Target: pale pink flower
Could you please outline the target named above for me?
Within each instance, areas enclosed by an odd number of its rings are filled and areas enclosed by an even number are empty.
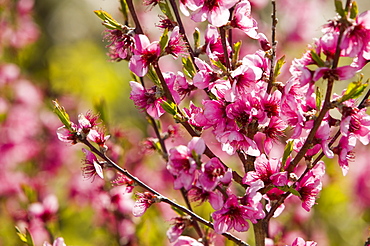
[[[192,238],[187,236],[180,236],[176,242],[173,246],[204,246],[203,244]]]
[[[213,25],[217,27],[220,27],[227,24],[228,21],[230,16],[230,12],[229,9],[233,7],[238,1],[239,0],[221,0],[213,1],[206,0],[202,1],[202,7],[197,10],[193,12],[191,17],[194,21],[198,22],[202,22],[206,20],[206,19]]]
[[[257,21],[253,18],[251,16],[251,5],[249,1],[247,0],[243,0],[238,3],[235,6],[233,19],[231,21],[231,26],[238,28],[244,32],[250,37],[254,39],[258,39],[259,37],[256,30],[257,30]]]
[[[172,219],[173,223],[173,225],[167,230],[166,234],[168,238],[171,243],[176,241],[181,235],[188,225],[190,225],[190,222],[188,218],[178,217]]]
[[[66,246],[66,245],[63,238],[61,237],[59,237],[55,239],[53,243],[54,244],[47,243],[49,242],[44,242],[43,246]]]
[[[90,151],[86,149],[83,148],[82,151],[84,152],[85,156],[84,163],[86,164],[80,169],[82,169],[84,178],[87,179],[93,178],[92,179],[93,182],[95,178],[97,176],[98,176],[103,179],[104,179],[103,172],[103,166],[99,162],[95,155]]]
[[[59,206],[57,197],[54,195],[49,195],[43,199],[42,202],[34,203],[31,204],[28,209],[31,215],[35,218],[41,219],[44,223],[48,222],[54,218],[55,218],[57,211]]]
[[[292,246],[317,246],[318,244],[316,242],[312,241],[306,241],[303,239],[299,237],[295,239],[291,245]]]
[[[157,201],[157,197],[151,193],[149,192],[139,193],[139,191],[136,195],[138,196],[138,198],[135,203],[133,208],[132,212],[135,217],[139,217],[143,215],[148,208],[154,203]]]
[[[134,54],[131,58],[129,62],[129,66],[130,70],[136,74],[137,76],[142,77],[148,72],[149,65],[157,61],[160,55],[160,47],[158,42],[152,42],[151,44],[147,36],[140,34],[135,36],[135,45]]]
[[[258,180],[262,180],[266,186],[272,184],[278,186],[283,186],[287,184],[288,180],[287,172],[281,171],[281,163],[279,159],[275,158],[271,158],[267,159],[267,157],[263,154],[256,158],[254,163],[255,171],[251,171],[247,172],[243,179],[243,183],[249,185],[254,182]]]
[[[170,37],[167,47],[165,48],[165,52],[172,55],[177,59],[179,56],[184,57],[188,56],[187,55],[187,48],[182,36],[179,32],[179,28],[177,25],[173,30]]]

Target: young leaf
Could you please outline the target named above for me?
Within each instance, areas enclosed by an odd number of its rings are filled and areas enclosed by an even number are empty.
[[[195,28],[194,32],[193,33],[194,45],[195,49],[198,49],[200,46],[200,32],[198,28]]]
[[[356,19],[356,18],[358,14],[358,9],[357,2],[355,1],[353,1],[351,6],[350,13],[350,18],[352,19]]]
[[[335,5],[336,11],[341,17],[345,17],[345,12],[343,8],[342,1],[340,0],[335,0]]]
[[[319,87],[317,87],[316,90],[316,110],[319,111],[320,111],[322,102],[322,96],[321,91]]]
[[[34,243],[31,235],[29,231],[27,230],[29,229],[26,229],[26,233],[22,233],[20,229],[17,227],[15,227],[17,234],[22,242],[25,243],[30,246],[34,246]]]
[[[282,167],[285,166],[285,163],[289,156],[293,150],[293,141],[289,141],[286,145],[284,151],[282,161]]]
[[[150,66],[148,70],[147,76],[158,86],[162,85],[161,84],[159,79],[155,71],[154,71],[152,66]]]
[[[311,55],[312,59],[316,62],[317,66],[322,67],[326,66],[325,65],[325,63],[321,58],[315,51],[311,50]]]
[[[177,113],[177,105],[175,103],[171,102],[164,101],[160,103],[162,104],[161,105],[164,110],[168,113],[172,115],[176,115]]]
[[[174,20],[171,10],[167,1],[159,1],[159,3],[158,4],[162,12],[166,17],[172,21],[174,21]]]
[[[240,40],[239,42],[236,42],[233,46],[233,50],[232,63],[234,67],[238,61],[239,57],[239,56],[241,45],[242,44]]]
[[[185,58],[185,57],[182,58],[183,70],[184,74],[190,78],[193,78],[196,72],[192,61],[190,58],[190,57]]]
[[[167,45],[169,37],[168,36],[168,29],[166,28],[160,38],[159,43],[161,51],[162,53]]]
[[[66,126],[66,128],[72,132],[76,130],[74,129],[72,129],[72,125],[69,116],[63,107],[59,104],[57,100],[53,100],[54,108],[54,113],[56,113],[59,118],[64,125]]]
[[[367,83],[363,84],[362,82],[362,78],[360,78],[359,81],[355,81],[350,83],[347,88],[347,89],[342,97],[339,101],[339,102],[343,102],[348,100],[358,98],[366,88],[368,84]]]
[[[123,25],[117,22],[110,14],[105,11],[101,10],[97,10],[93,12],[103,21],[102,24],[109,29],[114,30],[116,29],[121,30],[123,29]]]
[[[282,67],[285,63],[285,55],[281,57],[276,63],[274,74],[274,81],[275,81],[277,77],[280,73]]]
[[[128,24],[128,18],[129,14],[128,14],[129,12],[127,4],[125,0],[120,0],[120,10],[124,17],[125,23],[127,26]]]

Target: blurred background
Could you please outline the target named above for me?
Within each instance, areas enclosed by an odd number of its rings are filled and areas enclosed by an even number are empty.
[[[93,10],[105,10],[119,21],[123,20],[118,9],[120,1],[108,0],[0,0],[0,166],[0,246],[23,245],[14,229],[16,225],[24,232],[28,227],[37,246],[46,241],[52,242],[54,237],[63,236],[67,245],[170,245],[165,234],[171,223],[170,218],[175,214],[164,205],[150,209],[142,218],[133,218],[130,210],[134,201],[130,194],[124,194],[117,186],[112,189],[110,185],[99,180],[84,180],[81,174],[81,146],[69,146],[58,141],[55,131],[61,125],[52,111],[52,100],[57,99],[66,108],[72,119],[76,120],[78,114],[90,109],[100,113],[107,131],[111,135],[110,154],[114,160],[171,197],[182,200],[164,181],[172,178],[165,169],[165,162],[151,151],[144,140],[152,134],[144,115],[137,110],[129,98],[131,77],[126,62],[111,62],[106,54],[108,43],[104,41],[104,27],[95,15]],[[327,160],[327,174],[318,203],[310,213],[305,212],[298,201],[288,202],[286,210],[294,212],[285,214],[272,222],[271,230],[276,237],[290,243],[297,236],[317,241],[320,246],[349,245],[363,245],[369,235],[370,215],[370,164],[367,158],[368,148],[359,146],[356,150],[356,161],[351,164],[349,174],[344,178],[335,160]],[[321,26],[335,14],[333,1],[317,0],[277,0],[278,30],[278,55],[286,54],[287,63],[280,78],[283,83],[289,76],[288,69],[292,59],[301,57],[308,45],[321,35]],[[271,8],[268,1],[254,0],[252,4],[252,15],[258,22],[260,32],[270,33],[270,22]],[[158,10],[141,6],[142,13],[140,17],[146,32],[153,40],[160,35],[160,30],[152,25],[159,22]],[[370,9],[370,2],[366,0],[357,1],[360,13]],[[210,210],[196,207],[197,211],[207,218]],[[171,143],[181,142],[184,133],[178,129],[178,138]],[[256,43],[251,43],[243,52],[256,49]],[[174,69],[172,64],[163,64],[164,71]],[[364,68],[365,79],[370,77],[369,67]],[[347,86],[342,84],[335,87],[338,93]],[[250,243],[250,235],[242,234],[242,238]],[[164,130],[173,128],[177,131],[176,126],[163,125]],[[188,31],[194,27],[189,22]],[[114,175],[107,172],[108,178]]]

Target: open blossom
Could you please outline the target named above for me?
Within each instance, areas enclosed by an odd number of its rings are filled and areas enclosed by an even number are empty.
[[[115,29],[113,30],[106,30],[107,34],[103,38],[109,42],[111,42],[106,46],[109,50],[109,54],[108,54],[113,61],[128,60],[131,58],[133,49],[134,47],[134,41],[133,37],[127,34],[126,34],[120,30]]]
[[[145,89],[140,83],[132,81],[130,81],[130,85],[132,90],[130,94],[130,99],[133,100],[134,104],[139,108],[146,111],[149,115],[155,119],[157,119],[165,113],[165,111],[160,104],[163,100],[161,97],[157,97],[157,87],[154,87],[149,89]]]
[[[170,37],[167,47],[166,46],[165,50],[168,54],[172,54],[175,58],[179,58],[177,57],[182,56],[184,57],[187,56],[187,48],[182,36],[179,32],[179,28],[177,25],[173,30]]]
[[[302,202],[302,206],[305,210],[309,212],[312,207],[315,203],[316,198],[321,190],[322,188],[322,184],[321,179],[325,172],[325,165],[323,161],[319,161],[303,178],[304,179],[300,180],[296,188],[296,190],[300,193]]]
[[[220,183],[227,185],[231,182],[232,174],[231,170],[229,167],[226,171],[226,169],[219,160],[218,158],[213,158],[204,164],[202,166],[201,172],[199,176],[198,181],[205,190],[210,191],[211,191],[216,188],[216,186]]]
[[[188,191],[188,195],[190,199],[190,201],[195,202],[199,202],[199,205],[207,200],[208,200],[213,209],[217,210],[221,209],[224,203],[224,201],[222,193],[216,189],[213,191],[207,191],[201,187],[200,187],[199,183],[194,186]]]
[[[92,178],[92,182],[94,180],[96,176],[98,176],[103,179],[104,179],[103,172],[103,168],[101,164],[99,162],[96,157],[92,152],[88,150],[83,148],[82,150],[85,154],[85,156],[86,156],[84,161],[85,165],[82,168],[84,178],[88,179]]]
[[[151,64],[157,61],[160,55],[160,47],[158,42],[152,42],[151,44],[147,36],[140,34],[135,36],[135,45],[134,54],[131,58],[129,62],[129,66],[130,70],[136,74],[137,76],[142,77],[148,72],[149,66]]]
[[[203,244],[192,238],[187,236],[180,236],[179,238],[173,246],[204,246]]]
[[[251,5],[249,1],[247,0],[243,0],[238,3],[235,6],[233,19],[231,21],[231,26],[238,28],[244,32],[250,37],[256,39],[259,37],[256,30],[257,30],[257,24],[256,20],[251,17]]]
[[[48,222],[54,218],[55,217],[59,207],[57,197],[54,195],[50,195],[46,197],[45,197],[42,202],[34,203],[31,204],[28,209],[30,213],[33,217],[41,219],[44,222]]]
[[[275,158],[271,158],[267,159],[265,155],[263,154],[257,157],[254,163],[255,171],[247,172],[243,179],[243,183],[249,185],[253,182],[258,180],[262,180],[265,184],[265,186],[272,183],[274,185],[278,186],[282,186],[286,185],[288,181],[287,172],[281,172],[280,167],[281,169],[281,164],[280,160]]]
[[[202,22],[206,20],[207,20],[213,25],[217,27],[220,27],[227,24],[228,21],[230,16],[230,12],[229,9],[233,7],[238,1],[239,0],[220,0],[216,1],[206,0],[202,0],[202,5],[199,9],[192,13],[191,17],[194,21],[198,22]]]
[[[211,215],[214,221],[214,228],[215,232],[221,234],[230,230],[234,229],[240,232],[246,231],[250,228],[247,220],[250,218],[248,213],[248,209],[246,206],[239,204],[237,197],[234,195],[230,195],[224,205],[220,210],[216,211]]]
[[[299,237],[295,239],[291,245],[292,246],[317,246],[317,243],[313,241],[306,241],[303,239]]]
[[[175,176],[174,189],[180,189],[183,187],[188,191],[192,186],[193,182],[195,179],[195,172],[197,168],[196,160],[200,155],[204,153],[205,149],[205,144],[203,139],[198,137],[194,137],[187,146],[181,145],[176,147],[169,150],[169,160],[167,164],[167,168],[169,172]]]
[[[63,238],[59,237],[55,239],[53,243],[54,244],[47,243],[49,242],[44,242],[43,246],[66,246],[66,245]]]
[[[142,216],[145,212],[152,204],[156,202],[158,198],[156,196],[149,192],[139,193],[139,191],[136,195],[138,196],[138,198],[135,203],[133,208],[132,212],[135,217],[139,217]]]
[[[173,225],[167,230],[167,234],[166,232],[168,238],[171,243],[176,241],[181,235],[188,225],[190,225],[191,222],[190,222],[189,218],[183,217],[177,217],[172,219],[173,223]]]

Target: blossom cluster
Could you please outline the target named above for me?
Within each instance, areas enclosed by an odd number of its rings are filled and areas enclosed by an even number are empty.
[[[116,61],[126,60],[133,74],[130,97],[138,108],[145,113],[156,131],[156,140],[152,143],[166,162],[166,168],[173,178],[174,190],[180,190],[187,201],[203,203],[208,200],[213,210],[211,216],[213,222],[212,227],[217,234],[225,234],[232,230],[243,232],[249,229],[250,223],[254,224],[255,233],[263,233],[262,246],[267,235],[264,225],[283,211],[285,202],[294,197],[300,199],[302,208],[308,211],[312,209],[321,190],[326,167],[323,157],[331,159],[336,155],[344,176],[348,173],[350,160],[354,158],[353,150],[358,140],[366,146],[370,140],[370,117],[366,112],[368,94],[362,101],[357,101],[367,86],[360,76],[340,94],[333,93],[334,84],[340,81],[352,79],[359,74],[370,59],[370,10],[358,14],[356,4],[349,1],[345,7],[337,3],[337,16],[322,27],[323,36],[310,45],[301,58],[293,60],[289,68],[290,76],[284,83],[278,80],[285,58],[276,59],[276,40],[269,40],[266,35],[258,31],[258,24],[251,14],[252,4],[247,0],[194,1],[180,1],[179,10],[195,22],[209,22],[204,31],[204,45],[200,45],[199,29],[194,31],[194,47],[189,43],[176,4],[159,1],[145,1],[145,5],[159,6],[165,16],[161,18],[158,28],[163,31],[159,40],[153,41],[143,32],[134,9],[130,8],[135,27],[120,24],[107,13],[101,10],[95,12],[107,28],[105,39],[109,41],[109,56]],[[153,204],[167,200],[105,157],[107,136],[96,127],[97,117],[90,114],[79,115],[78,124],[72,123],[63,109],[57,104],[57,113],[64,124],[58,131],[59,140],[73,144],[80,142],[85,143],[92,149],[91,141],[100,147],[100,153],[83,149],[86,156],[84,172],[87,177],[103,176],[103,168],[115,168],[130,178],[118,181],[129,193],[134,183],[149,191],[138,193],[138,199],[133,207],[133,216],[141,216]],[[208,239],[198,231],[199,240],[181,236],[187,227],[197,226],[190,206],[186,213],[176,217],[175,223],[167,233],[169,239],[177,245],[208,245]],[[159,132],[158,124],[166,113],[185,128],[192,138],[186,144],[174,146],[167,151],[168,139]],[[232,40],[235,31],[244,33],[248,41],[258,43],[258,48],[246,54],[241,53],[242,42]],[[176,62],[181,57],[181,71],[163,71],[162,59],[171,55]],[[240,157],[241,169],[226,163],[221,158],[224,154]],[[291,245],[316,245],[316,243],[298,238]],[[321,80],[325,82],[326,89],[324,97],[317,85]],[[345,59],[350,62],[346,66],[339,62]],[[99,162],[95,154],[104,160]],[[331,116],[334,111],[339,117]],[[171,7],[176,19],[170,12]]]

